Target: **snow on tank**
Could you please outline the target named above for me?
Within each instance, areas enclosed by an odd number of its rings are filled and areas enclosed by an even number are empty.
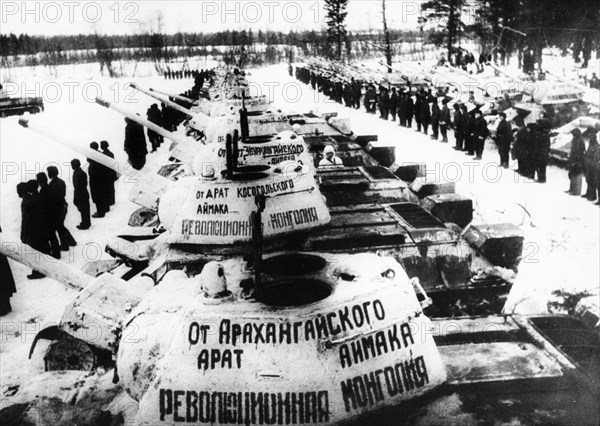
[[[180,180],[174,188],[166,192],[160,200],[158,213],[162,224],[170,233],[168,242],[171,244],[226,245],[252,241],[252,220],[249,213],[256,210],[256,196],[266,196],[265,209],[262,215],[262,232],[266,238],[285,235],[294,232],[311,230],[328,224],[331,220],[327,206],[313,175],[308,166],[294,162],[283,164],[268,174],[269,166],[239,167],[224,179],[200,179],[196,176]]]
[[[239,259],[207,263],[199,276],[188,277],[183,271],[169,271],[160,285],[151,290],[126,322],[122,335],[134,338],[121,340],[117,359],[117,368],[121,383],[130,395],[139,402],[139,424],[302,424],[339,423],[424,394],[446,381],[445,368],[432,337],[430,320],[424,315],[411,281],[397,261],[371,254],[347,255],[320,253],[281,253],[261,260],[256,288],[249,292],[247,283],[255,273]]]

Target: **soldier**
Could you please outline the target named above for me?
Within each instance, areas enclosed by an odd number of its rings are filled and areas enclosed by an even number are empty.
[[[592,77],[590,79],[589,86],[590,88],[594,88],[600,90],[600,80],[597,76],[596,73],[592,73]]]
[[[135,170],[141,170],[144,166],[146,162],[146,154],[148,153],[146,143],[146,139],[144,134],[143,127],[129,118],[125,118],[126,125],[125,134],[124,149],[128,156],[129,162]]]
[[[455,145],[453,149],[458,151],[462,151],[463,147],[464,136],[463,121],[463,115],[460,103],[455,103],[453,107],[455,111],[454,110],[453,124],[452,126],[454,130],[455,141]]]
[[[60,248],[63,251],[68,251],[70,246],[76,246],[76,242],[72,235],[65,226],[64,223],[68,209],[68,204],[66,201],[66,185],[64,181],[58,177],[58,169],[54,166],[49,166],[47,170],[49,181],[48,185],[52,191],[54,199],[55,210],[56,208],[54,226],[59,236]]]
[[[495,139],[499,154],[500,158],[500,166],[504,168],[508,168],[509,162],[509,155],[510,149],[513,139],[512,127],[506,120],[506,115],[503,111],[499,115],[501,119],[496,131],[496,137]]]
[[[570,188],[566,192],[572,195],[581,195],[581,187],[584,168],[585,152],[585,145],[582,138],[581,132],[577,127],[570,132],[573,136],[568,163],[568,176],[570,180]]]
[[[380,87],[379,98],[379,102],[380,118],[387,121],[388,117],[389,99],[389,95],[387,89],[381,86]]]
[[[415,109],[415,105],[411,94],[410,91],[407,94],[406,98],[405,113],[406,127],[411,128],[412,128],[412,121]]]
[[[534,145],[532,155],[533,161],[533,165],[537,174],[537,181],[540,183],[546,183],[546,169],[549,161],[550,145],[550,136],[549,138],[550,123],[543,119],[538,121],[534,135]]]
[[[600,146],[597,140],[597,134],[594,134],[590,139],[584,158],[584,169],[587,186],[587,192],[581,197],[584,197],[591,201],[596,201],[597,197],[598,187],[597,182],[599,177],[598,174],[598,164],[600,160]]]
[[[430,97],[431,109],[431,116],[432,132],[431,139],[438,141],[439,132],[440,116],[441,114],[436,97]]]
[[[335,151],[332,145],[327,145],[324,149],[324,157],[319,163],[318,168],[325,168],[342,167],[344,166],[343,162],[340,158],[335,155]]]
[[[422,116],[421,114],[423,101],[420,94],[416,94],[416,99],[414,105],[414,115],[417,126],[416,132],[421,132],[422,122]]]
[[[40,234],[50,246],[50,254],[57,259],[60,259],[61,255],[60,253],[61,249],[57,238],[55,225],[58,219],[57,218],[58,212],[57,210],[55,197],[52,190],[48,185],[48,179],[45,173],[41,172],[36,175],[36,179],[39,186],[39,195],[37,199],[39,203],[35,209],[39,211]]]
[[[163,121],[161,112],[159,109],[157,104],[155,102],[147,111],[147,120],[159,126],[162,126],[162,121]],[[150,152],[155,152],[162,142],[159,134],[150,129],[147,129],[147,135],[152,147],[152,151]]]
[[[406,127],[406,94],[403,89],[400,89],[398,100],[397,112],[399,120],[399,126]]]
[[[356,109],[360,109],[360,102],[362,95],[362,84],[357,81],[355,81],[353,87],[353,98],[354,108]]]
[[[88,171],[89,175],[89,183],[92,200],[96,206],[96,212],[91,217],[98,218],[103,218],[108,211],[108,200],[106,184],[106,175],[104,166],[94,160],[88,159],[89,167]],[[97,152],[99,147],[98,142],[92,142],[89,147]]]
[[[398,96],[396,87],[392,87],[392,92],[389,99],[389,112],[391,115],[392,121],[396,122],[396,116],[398,105]]]
[[[38,184],[36,180],[31,180],[26,183],[21,183],[17,185],[17,193],[22,200],[21,207],[21,232],[20,237],[22,242],[45,254],[51,254],[50,244],[43,225],[41,207],[39,203]],[[43,278],[46,276],[35,270],[26,277],[29,279],[36,279]]]
[[[117,173],[113,170],[107,167],[104,167],[106,175],[106,179],[105,183],[106,187],[107,202],[106,206],[109,211],[111,206],[115,205],[115,187],[114,185],[118,178]],[[103,154],[113,159],[114,159],[114,154],[109,149],[109,145],[107,141],[101,141],[100,146]]]
[[[488,129],[486,120],[484,119],[480,110],[475,110],[475,119],[473,131],[473,138],[475,154],[475,159],[480,160],[482,159],[482,155],[485,145],[485,141],[489,135],[489,131]]]
[[[525,177],[532,179],[534,178],[535,173],[532,156],[534,140],[534,135],[532,131],[532,126],[523,125],[521,129],[517,132],[514,148],[514,155],[518,162],[518,173]]]
[[[420,106],[420,116],[421,124],[423,128],[423,132],[426,136],[428,133],[428,128],[431,123],[431,112],[428,100],[425,95],[423,95]]]
[[[448,142],[447,133],[448,128],[451,124],[450,110],[447,105],[448,103],[448,99],[443,99],[442,102],[443,107],[440,113],[440,132],[442,136],[442,141],[440,142],[446,143]]]
[[[86,173],[81,168],[81,162],[77,159],[73,159],[71,162],[71,166],[73,170],[73,177],[74,195],[73,202],[81,214],[81,223],[75,227],[81,230],[85,230],[89,229],[91,225],[90,216],[90,210],[89,195],[87,187],[88,183],[88,178]]]
[[[475,109],[472,109],[467,115],[465,130],[465,138],[464,147],[467,155],[473,156],[475,153],[474,130],[475,128]]]

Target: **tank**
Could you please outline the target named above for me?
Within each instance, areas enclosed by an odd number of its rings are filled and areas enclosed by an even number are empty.
[[[430,262],[445,280],[442,293],[448,295],[454,281],[462,292],[466,275],[455,273],[444,250],[456,250],[454,256],[481,262],[485,253],[496,253],[511,230],[464,225],[460,230],[447,226],[414,202],[371,205],[372,210],[350,206],[329,206],[311,167],[294,161],[285,163],[286,167],[235,164],[236,133],[225,138],[225,170],[186,176],[166,188],[156,210],[165,232],[150,233],[134,240],[148,248],[137,259],[128,259],[136,268],[112,270],[93,279],[60,266],[29,264],[49,276],[83,289],[67,307],[59,326],[42,331],[37,338],[55,338],[45,359],[49,369],[86,369],[116,365],[115,378],[139,404],[139,424],[210,423],[370,423],[372,418],[385,419],[391,411],[396,415],[417,418],[425,411],[445,415],[466,414],[472,407],[467,403],[483,392],[498,409],[487,416],[500,420],[504,403],[523,405],[523,388],[533,415],[546,415],[545,422],[583,413],[597,417],[597,388],[584,368],[533,327],[529,318],[509,315],[428,320],[433,298],[407,266],[411,258]],[[438,412],[450,397],[465,402],[454,413]],[[430,209],[438,214],[448,214],[448,200],[440,199]],[[570,403],[554,401],[552,390],[559,386]],[[18,260],[23,250],[5,254]],[[440,317],[444,308],[432,306]],[[2,250],[11,247],[2,240]],[[457,262],[462,272],[466,263]],[[415,194],[424,188],[411,188]]]
[[[383,251],[395,257],[410,273],[419,278],[424,286],[436,301],[436,316],[499,313],[513,282],[522,251],[523,237],[519,228],[508,224],[472,225],[472,201],[454,193],[454,184],[428,182],[406,172],[407,167],[397,168],[395,174],[381,165],[361,146],[366,146],[372,138],[353,135],[347,122],[333,117],[328,118],[295,116],[298,134],[289,131],[280,133],[288,136],[300,147],[297,151],[312,154],[313,160],[298,159],[303,165],[318,162],[324,146],[331,144],[346,154],[345,160],[358,166],[328,170],[316,170],[320,189],[325,196],[333,219],[329,226],[307,238],[298,238],[286,241],[286,247],[298,250],[323,250],[339,252],[373,253]],[[243,138],[239,145],[246,146],[272,140],[273,136]],[[269,165],[269,158],[259,159],[254,164],[263,162]],[[411,185],[401,179],[398,175],[414,181]],[[137,116],[129,114],[132,119],[144,124]],[[158,211],[155,207],[146,205],[154,211]]]
[[[513,420],[522,422],[595,424],[599,420],[597,362],[599,336],[573,317],[554,315],[527,317],[512,315],[428,320],[422,309],[431,301],[393,258],[375,255],[335,255],[324,252],[284,252],[260,255],[260,232],[256,232],[253,263],[238,257],[196,264],[194,268],[168,271],[155,287],[150,278],[127,282],[107,273],[93,280],[59,262],[32,263],[44,256],[23,256],[0,233],[2,252],[70,286],[86,286],[76,300],[89,300],[81,313],[98,320],[98,309],[116,325],[104,331],[111,335],[116,355],[115,381],[139,404],[136,424],[288,424],[396,424],[399,418],[410,424],[446,424],[458,420],[472,424]],[[67,368],[91,363],[92,354],[82,349],[65,360]],[[93,305],[97,295],[106,303]],[[587,364],[575,354],[587,354]]]
[[[107,246],[107,251],[117,259],[121,278],[128,280],[139,274],[149,275],[157,283],[169,269],[183,269],[191,265],[247,253],[252,234],[252,223],[248,216],[253,209],[256,195],[266,195],[270,200],[263,218],[264,250],[268,254],[280,250],[328,252],[336,256],[344,254],[379,254],[391,256],[412,276],[417,277],[436,302],[432,316],[448,316],[500,312],[514,276],[513,268],[522,248],[522,237],[508,226],[474,226],[467,222],[455,227],[444,225],[454,217],[469,217],[473,206],[453,194],[440,194],[436,185],[409,188],[402,180],[378,166],[339,169],[343,181],[353,173],[361,173],[363,182],[348,183],[336,181],[340,176],[315,175],[306,156],[269,165],[269,156],[257,156],[252,162],[239,163],[241,147],[251,146],[283,148],[287,142],[303,156],[309,151],[302,135],[289,131],[271,137],[239,139],[239,133],[228,134],[224,148],[219,142],[206,145],[194,140],[183,139],[131,113],[124,112],[127,117],[174,140],[171,156],[181,144],[191,144],[197,158],[185,165],[187,172],[174,175],[174,179],[148,171],[134,190],[132,199],[154,215],[155,219],[146,221],[156,226],[146,228],[146,232],[116,236]],[[304,124],[327,130],[316,132],[342,144],[356,144],[349,132],[343,133],[328,120],[313,120]],[[410,199],[412,193],[430,202],[429,210],[446,220],[442,221]],[[120,249],[120,242],[139,245],[134,257]],[[111,351],[107,342],[86,341],[100,351]],[[66,312],[59,328],[72,327],[71,312]],[[183,163],[174,161],[167,166],[181,169]],[[34,124],[23,121],[23,125],[45,132]],[[107,107],[123,112],[117,105],[102,103]],[[355,194],[350,201],[339,194]],[[41,333],[40,337],[54,337],[52,333]],[[226,155],[223,161],[220,156],[221,150]]]
[[[43,111],[44,109],[43,99],[40,97],[13,97],[8,94],[0,83],[0,116],[2,118],[14,115],[22,115],[25,113],[35,114]]]
[[[418,177],[424,175],[423,166],[410,164],[399,166],[394,163],[393,150],[386,148],[373,148],[374,136],[358,136],[353,134],[348,121],[333,115],[317,116],[309,114],[290,115],[287,125],[294,128],[297,144],[306,143],[314,166],[318,165],[325,145],[332,145],[349,167],[327,170],[316,170],[321,191],[326,197],[333,219],[330,225],[310,238],[290,241],[287,246],[298,250],[314,249],[373,253],[382,250],[393,256],[412,274],[417,277],[436,300],[436,316],[499,313],[513,282],[522,251],[523,237],[519,228],[506,224],[472,225],[472,201],[455,193],[453,183],[430,182]],[[256,133],[273,131],[269,126],[241,124],[247,122],[243,109],[239,120],[242,133],[241,146],[250,145],[261,146],[273,136],[244,137],[244,127],[254,127]],[[142,124],[146,124],[133,114],[126,115]],[[153,211],[157,211],[155,205],[145,205]],[[114,109],[122,113],[119,106],[109,105]],[[270,161],[258,158],[258,163]],[[300,162],[307,164],[306,157]],[[306,152],[306,148],[296,150]]]

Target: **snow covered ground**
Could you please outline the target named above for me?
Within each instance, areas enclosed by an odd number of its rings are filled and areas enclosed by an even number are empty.
[[[453,136],[448,145],[433,141],[429,137],[372,115],[336,104],[288,75],[286,64],[251,71],[250,79],[266,94],[272,95],[276,106],[287,112],[336,112],[351,119],[352,128],[356,134],[377,134],[381,143],[395,145],[397,163],[410,162],[427,163],[428,177],[442,181],[455,181],[457,192],[473,197],[476,202],[476,222],[511,222],[522,226],[525,234],[524,256],[517,281],[512,290],[506,310],[522,313],[545,312],[553,289],[565,289],[573,291],[590,290],[599,293],[599,208],[585,199],[564,194],[568,186],[567,172],[552,166],[548,171],[548,183],[541,184],[523,179],[513,171],[499,168],[495,147],[489,141],[481,161],[477,161],[451,149]],[[126,228],[129,215],[138,207],[126,199],[132,179],[122,179],[117,184],[117,203],[105,218],[93,220],[91,230],[78,231],[79,215],[72,203],[71,169],[68,164],[72,158],[86,159],[71,150],[20,126],[16,116],[0,120],[0,154],[2,167],[0,223],[6,237],[19,242],[20,218],[20,201],[15,191],[16,183],[35,178],[35,174],[52,164],[58,165],[62,177],[67,183],[67,199],[70,203],[66,224],[79,244],[63,255],[62,260],[80,269],[89,262],[108,258],[103,249],[108,239]],[[112,79],[94,76],[93,69],[88,73],[75,68],[56,80],[36,77],[29,72],[13,76],[13,81],[24,85],[39,84],[46,92],[46,111],[30,117],[31,121],[45,123],[85,145],[93,141],[108,140],[118,160],[126,164],[123,150],[124,120],[119,114],[96,105],[93,99],[98,95],[143,115],[154,100],[125,87],[130,81],[169,92],[178,93],[191,87],[193,80],[166,80],[149,70],[136,79]],[[66,305],[76,293],[49,279],[28,281],[25,276],[31,271],[11,261],[18,291],[11,300],[13,312],[1,318],[0,376],[1,386],[0,408],[13,403],[9,397],[15,386],[22,386],[43,372],[44,343],[39,345],[31,360],[27,359],[30,345],[38,331],[58,321]],[[159,162],[160,153],[149,156],[151,162]],[[56,102],[47,101],[53,94],[57,90]],[[164,155],[168,144],[163,144],[161,150]]]

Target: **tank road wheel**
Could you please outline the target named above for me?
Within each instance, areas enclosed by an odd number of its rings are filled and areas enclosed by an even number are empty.
[[[44,358],[46,371],[54,371],[73,370],[90,371],[96,366],[96,356],[92,348],[86,343],[80,340],[70,337],[64,337],[59,340],[54,341],[50,346],[47,353]]]

